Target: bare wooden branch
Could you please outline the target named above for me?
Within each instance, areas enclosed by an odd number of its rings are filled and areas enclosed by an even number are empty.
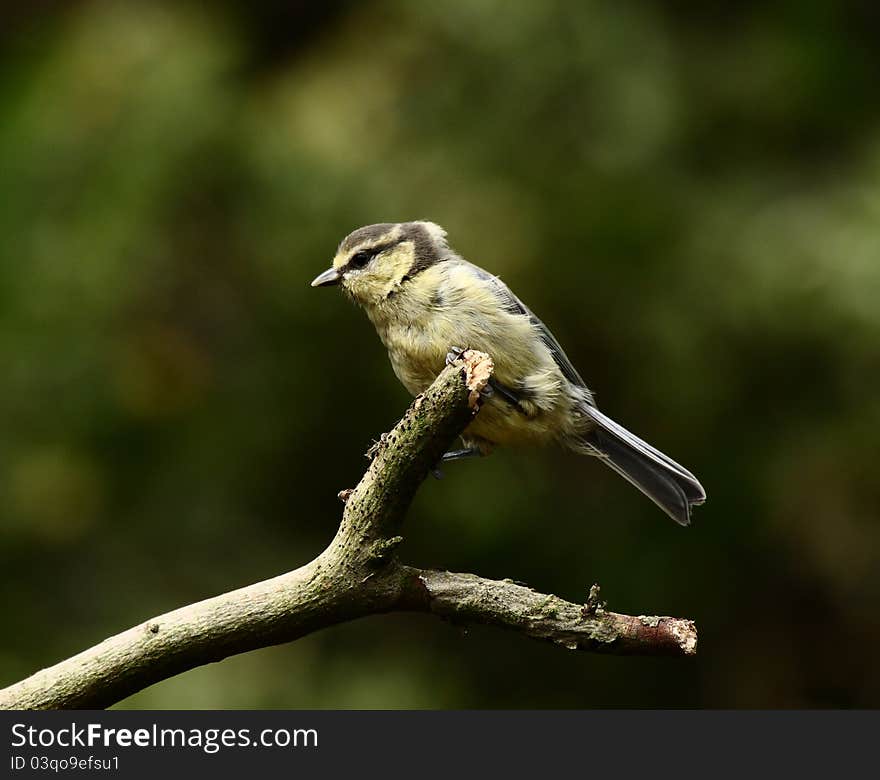
[[[553,595],[543,594],[510,580],[494,581],[467,574],[410,569],[412,608],[431,612],[455,622],[488,624],[512,629],[532,638],[551,642],[571,650],[585,650],[618,654],[695,655],[697,634],[694,622],[686,619],[656,616],[630,616],[610,612],[597,603],[574,604]],[[599,587],[594,585],[590,592],[597,593]]]
[[[507,581],[494,581],[467,574],[421,570],[401,564],[396,555],[405,514],[420,483],[478,411],[480,395],[494,369],[488,355],[471,351],[446,368],[425,393],[417,397],[398,424],[375,446],[371,463],[357,487],[340,495],[345,501],[342,521],[333,541],[316,559],[294,571],[160,615],[0,691],[0,709],[104,708],[154,683],[190,669],[240,653],[293,640],[324,627],[371,614],[402,610],[425,611],[459,623],[481,623],[500,626],[571,649],[618,653],[694,655],[697,631],[691,621],[666,617],[634,617],[606,612],[593,591],[583,606]]]

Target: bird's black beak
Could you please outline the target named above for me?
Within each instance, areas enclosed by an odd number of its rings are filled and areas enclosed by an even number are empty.
[[[331,268],[317,276],[311,283],[311,287],[316,287],[336,285],[341,282],[341,276],[336,268],[331,267]]]

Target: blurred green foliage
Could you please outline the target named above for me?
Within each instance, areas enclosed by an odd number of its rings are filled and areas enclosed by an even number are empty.
[[[691,616],[702,632],[695,662],[576,655],[487,628],[457,628],[414,614],[373,618],[191,672],[153,687],[123,707],[875,707],[880,705],[880,488],[876,460],[880,423],[880,107],[877,96],[880,14],[860,2],[626,3],[459,0],[436,3],[376,2],[171,4],[110,2],[6,4],[0,60],[0,350],[5,379],[0,388],[0,592],[5,605],[0,684],[14,680],[159,612],[293,568],[314,556],[333,535],[341,510],[335,493],[359,479],[367,445],[398,418],[408,402],[364,316],[332,292],[308,288],[345,234],[363,223],[429,218],[445,226],[459,252],[503,277],[554,330],[608,412],[697,472],[710,497],[685,531],[601,465],[557,451],[500,452],[486,461],[449,465],[444,481],[425,483],[411,512],[403,556],[414,563],[516,578],[577,601],[598,580],[613,609]]]

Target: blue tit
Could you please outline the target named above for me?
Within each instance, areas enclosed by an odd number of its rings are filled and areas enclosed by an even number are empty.
[[[444,229],[430,221],[372,224],[355,230],[340,243],[332,267],[313,280],[312,287],[339,285],[346,295],[362,307],[386,348],[395,374],[410,393],[417,395],[430,385],[443,368],[451,349],[476,349],[490,354],[495,364],[490,396],[461,436],[465,448],[448,453],[443,460],[489,453],[497,445],[547,444],[554,441],[578,453],[595,456],[645,494],[681,526],[690,524],[690,507],[705,502],[706,495],[698,479],[685,468],[600,412],[588,387],[550,331],[499,278],[462,258],[449,247]]]

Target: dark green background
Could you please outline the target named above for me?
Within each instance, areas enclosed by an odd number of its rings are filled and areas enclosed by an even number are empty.
[[[498,453],[486,461],[451,464],[444,480],[425,483],[411,512],[402,553],[409,562],[520,580],[578,601],[597,580],[613,610],[692,616],[701,630],[697,660],[619,658],[570,653],[489,628],[460,629],[420,614],[372,618],[200,669],[152,687],[123,707],[577,707],[610,706],[811,707],[880,705],[880,481],[878,475],[880,344],[880,17],[871,2],[701,3],[617,3],[456,0],[442,2],[156,4],[115,2],[6,4],[0,40],[0,590],[3,606],[0,683],[13,681],[156,613],[288,570],[318,554],[334,532],[341,511],[336,492],[357,482],[370,441],[392,425],[408,403],[367,320],[335,291],[308,288],[346,233],[363,223],[429,218],[447,227],[454,248],[503,278],[549,324],[597,393],[602,409],[698,473],[710,496],[690,529],[678,528],[637,492],[596,462],[553,450]]]

